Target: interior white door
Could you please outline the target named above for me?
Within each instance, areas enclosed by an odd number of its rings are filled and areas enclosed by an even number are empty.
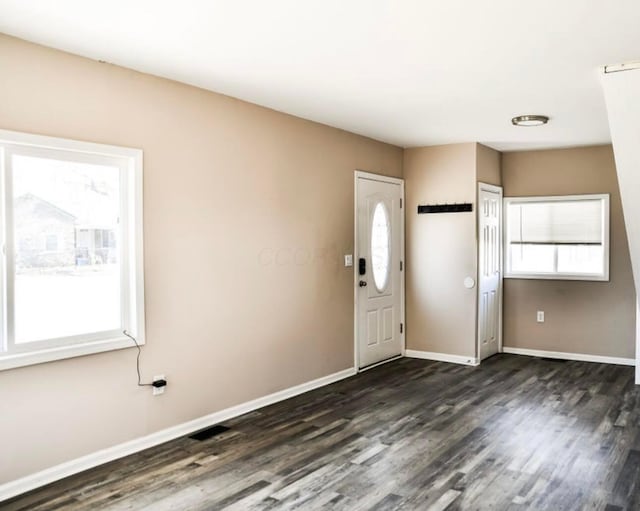
[[[502,290],[502,187],[480,183],[478,194],[479,261],[478,306],[478,340],[480,361],[499,352],[501,348]]]
[[[403,243],[402,182],[396,179],[380,177],[365,177],[358,175],[356,179],[356,225],[357,249],[355,265],[356,305],[356,341],[358,367],[362,368],[402,354],[404,334],[403,329],[403,307],[402,251]]]

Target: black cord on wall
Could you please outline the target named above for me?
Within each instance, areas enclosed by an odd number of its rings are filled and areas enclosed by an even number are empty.
[[[141,383],[140,362],[141,348],[136,339],[125,330],[123,330],[123,334],[132,340],[137,348],[136,367],[138,382],[137,381],[138,386],[156,386],[151,383]]]

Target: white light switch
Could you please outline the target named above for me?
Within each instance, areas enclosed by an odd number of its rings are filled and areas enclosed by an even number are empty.
[[[353,255],[351,254],[348,254],[344,255],[344,266],[347,267],[352,267],[353,265]]]
[[[537,322],[542,323],[544,323],[545,319],[545,315],[544,311],[537,311]]]

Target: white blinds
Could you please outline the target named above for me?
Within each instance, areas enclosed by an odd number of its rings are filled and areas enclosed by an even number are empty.
[[[510,203],[508,212],[509,218],[509,241],[513,244],[524,244],[528,243],[543,244],[603,244],[603,215],[604,201],[600,199],[583,199],[579,200]]]

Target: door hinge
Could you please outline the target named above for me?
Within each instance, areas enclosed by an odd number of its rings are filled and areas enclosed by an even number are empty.
[[[402,335],[403,331],[403,323],[400,323],[400,332]]]
[[[401,197],[399,203],[400,205],[401,210],[403,206],[403,200]]]
[[[400,261],[400,271],[403,271],[403,261]]]

